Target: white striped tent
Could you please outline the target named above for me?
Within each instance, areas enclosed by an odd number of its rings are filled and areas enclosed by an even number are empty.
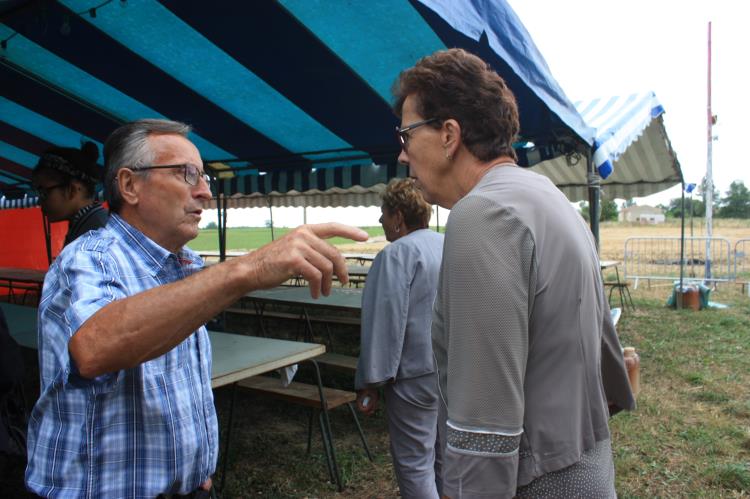
[[[653,91],[621,97],[602,98],[576,102],[575,106],[587,125],[595,129],[595,140],[593,148],[593,161],[601,178],[602,195],[609,199],[619,198],[626,199],[645,196],[659,192],[680,183],[682,178],[680,166],[665,129],[662,117],[664,110]],[[571,201],[588,200],[588,190],[586,158],[581,155],[563,155],[534,165],[531,169],[550,178],[566,195]]]

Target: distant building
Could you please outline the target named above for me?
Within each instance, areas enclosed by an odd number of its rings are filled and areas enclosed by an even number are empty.
[[[643,206],[632,206],[621,209],[618,215],[618,221],[648,223],[653,224],[665,222],[665,216],[664,211],[660,208],[645,205]]]

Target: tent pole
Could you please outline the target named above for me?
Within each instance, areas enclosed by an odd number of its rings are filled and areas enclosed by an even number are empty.
[[[222,252],[220,256],[220,261],[224,262],[226,258],[227,244],[227,232],[228,210],[228,199],[226,195],[227,194],[223,194],[221,199],[222,203],[221,211],[223,220],[221,227],[221,236],[222,242],[221,244]]]
[[[436,219],[436,230],[439,234],[440,230],[439,213],[439,205],[436,205],[435,209]]]
[[[45,214],[40,210],[42,214],[43,227],[45,240],[47,260],[48,260],[48,265],[51,265],[52,261],[51,248],[51,229],[49,220]]]
[[[271,238],[273,242],[275,240],[274,233],[274,228],[273,215],[271,199],[269,196],[268,201],[268,203],[270,215],[270,220]]]
[[[679,290],[681,294],[683,288],[684,270],[685,264],[684,253],[685,231],[685,185],[684,180],[681,183],[682,190],[681,199],[681,226],[680,249],[680,279]]]
[[[597,252],[599,251],[600,245],[599,222],[600,185],[600,178],[594,167],[592,155],[592,151],[588,148],[586,152],[587,168],[587,175],[589,202],[589,214],[591,230],[595,240]]]
[[[226,197],[224,194],[224,181],[218,181],[218,191],[216,201],[218,224],[219,252],[219,258],[220,262],[225,261],[226,255],[226,231],[227,209]]]

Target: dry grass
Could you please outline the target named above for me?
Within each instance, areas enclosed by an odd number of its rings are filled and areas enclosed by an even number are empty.
[[[618,494],[622,497],[747,497],[750,489],[750,360],[750,318],[750,298],[740,295],[737,285],[729,284],[712,291],[712,299],[731,306],[725,310],[677,311],[662,306],[669,292],[665,288],[639,289],[634,292],[638,309],[623,316],[618,328],[623,343],[637,346],[642,359],[641,375],[642,387],[636,412],[615,416],[611,421],[617,472]]]
[[[642,358],[641,376],[642,388],[636,412],[618,414],[610,420],[617,477],[617,492],[620,497],[688,497],[733,498],[747,497],[750,487],[750,299],[740,294],[738,287],[732,283],[711,292],[711,299],[731,306],[725,310],[677,311],[664,307],[669,289],[656,287],[632,290],[637,309],[624,312],[618,328],[623,344],[635,346]],[[389,456],[386,425],[382,412],[362,420],[375,455],[375,464],[365,459],[354,428],[345,410],[336,410],[332,416],[337,448],[346,486],[344,493],[338,493],[327,477],[320,444],[315,441],[312,457],[304,454],[306,413],[287,404],[241,395],[238,443],[233,447],[229,497],[314,497],[327,498],[398,497]],[[356,350],[356,328],[340,326],[333,330],[335,349]],[[326,376],[328,385],[351,389],[351,378],[329,372]],[[226,408],[227,394],[219,392],[216,406]],[[290,325],[279,322],[272,325],[277,331],[290,330]]]
[[[642,224],[611,222],[603,222],[600,226],[600,255],[603,260],[622,260],[625,241],[630,237],[680,237],[681,228],[679,220],[669,220],[664,224]],[[750,238],[750,220],[722,219],[713,219],[713,236],[727,238],[733,247],[737,239]],[[385,246],[386,242],[382,240],[372,240],[365,243],[354,243],[337,245],[344,252],[355,252],[376,253]],[[701,237],[706,235],[706,227],[703,219],[696,218],[693,222],[693,236]],[[687,238],[690,234],[690,223],[686,220],[685,234]]]
[[[600,227],[600,254],[603,260],[622,260],[625,240],[630,237],[679,237],[681,230],[679,220],[669,220],[666,224],[636,224],[612,222],[603,222]],[[713,237],[722,237],[728,239],[733,247],[737,239],[750,238],[750,220],[720,219],[713,219]],[[706,229],[703,219],[694,219],[693,233],[695,237],[705,237]],[[690,222],[686,220],[685,234],[688,238],[690,234]]]

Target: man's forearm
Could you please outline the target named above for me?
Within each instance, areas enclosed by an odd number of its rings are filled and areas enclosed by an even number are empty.
[[[182,280],[154,288],[112,303],[102,308],[84,323],[69,342],[69,350],[81,375],[89,379],[105,373],[133,367],[168,352],[193,332],[252,288],[252,280],[248,278],[248,264],[238,259],[207,268],[200,272]]]
[[[310,292],[314,298],[330,292],[333,273],[344,283],[348,280],[345,261],[340,252],[322,240],[337,236],[362,241],[367,240],[368,234],[360,229],[334,223],[298,227],[280,239],[248,254],[214,266],[182,280],[155,288],[112,303],[104,307],[83,324],[69,342],[69,351],[81,375],[88,378],[125,368],[130,368],[168,352],[204,323],[249,291],[273,287],[296,275],[300,275],[309,282]]]

